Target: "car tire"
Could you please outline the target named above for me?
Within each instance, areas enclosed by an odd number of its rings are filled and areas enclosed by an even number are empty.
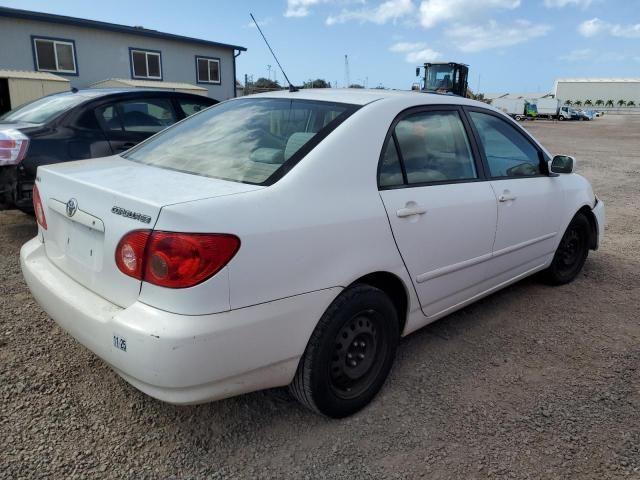
[[[380,289],[364,284],[357,284],[341,293],[325,312],[311,336],[289,389],[292,395],[306,407],[314,411],[332,418],[342,418],[353,414],[367,405],[376,395],[384,383],[393,363],[399,338],[399,324],[397,312],[390,298]]]
[[[574,280],[581,270],[587,258],[590,244],[591,227],[589,221],[583,213],[577,213],[573,218],[566,230],[555,253],[553,260],[550,266],[543,272],[545,280],[552,285],[560,285],[568,283]]]

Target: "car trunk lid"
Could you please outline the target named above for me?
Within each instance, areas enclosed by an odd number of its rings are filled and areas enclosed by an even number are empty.
[[[69,276],[94,292],[122,307],[127,307],[138,298],[141,282],[120,272],[115,263],[115,250],[121,238],[132,230],[153,228],[163,206],[226,195],[232,195],[262,188],[258,186],[203,177],[145,165],[114,156],[106,158],[52,165],[38,168],[37,183],[47,222],[47,230],[41,229],[48,258]]]

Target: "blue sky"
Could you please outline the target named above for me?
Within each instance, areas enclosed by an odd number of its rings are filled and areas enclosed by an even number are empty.
[[[511,91],[551,91],[555,79],[562,77],[625,77],[640,76],[640,0],[291,0],[234,1],[230,0],[111,0],[104,2],[57,0],[0,0],[0,5],[131,25],[141,25],[147,28],[244,46],[249,50],[238,57],[237,70],[239,79],[243,81],[244,74],[274,78],[274,62],[256,29],[250,26],[249,11],[257,18],[292,82],[298,84],[311,78],[323,78],[342,87],[344,79],[344,54],[349,56],[351,82],[406,90],[414,80],[415,66],[429,60],[459,61],[470,65],[470,88],[484,92]],[[282,74],[277,72],[277,79],[283,84]]]

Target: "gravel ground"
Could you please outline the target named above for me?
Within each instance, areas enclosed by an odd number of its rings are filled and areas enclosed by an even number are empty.
[[[20,275],[18,247],[37,232],[32,218],[16,212],[0,213],[0,478],[295,478],[384,478],[479,479],[640,478],[640,157],[640,116],[607,116],[590,123],[531,122],[525,125],[554,152],[572,154],[578,158],[578,170],[592,181],[598,194],[607,204],[609,223],[607,237],[599,251],[591,254],[579,279],[569,285],[553,289],[529,278],[403,339],[391,377],[371,406],[353,417],[339,421],[326,419],[301,409],[282,388],[198,406],[176,407],[155,401],[126,384],[101,361],[58,328],[33,301]]]

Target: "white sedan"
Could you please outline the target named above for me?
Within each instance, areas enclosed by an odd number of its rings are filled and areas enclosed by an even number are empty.
[[[330,417],[344,417],[364,407],[378,393],[391,367],[399,338],[537,271],[553,284],[569,283],[580,272],[590,249],[597,249],[605,226],[604,206],[585,179],[574,173],[574,158],[552,155],[511,119],[487,105],[454,96],[408,92],[327,89],[271,93],[227,101],[188,118],[119,156],[39,167],[33,196],[39,235],[21,248],[23,274],[36,300],[59,325],[114,368],[128,382],[153,397],[176,404],[205,402],[266,388],[288,385],[292,394],[306,406]]]

